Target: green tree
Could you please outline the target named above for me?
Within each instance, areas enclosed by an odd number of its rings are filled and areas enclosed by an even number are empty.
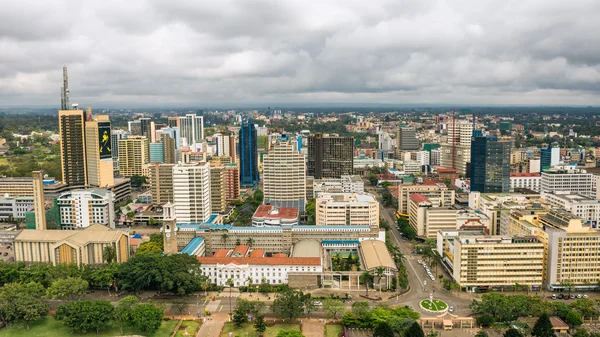
[[[162,252],[164,249],[164,241],[163,234],[161,233],[152,233],[150,237],[150,241],[148,242],[152,242],[155,243],[159,245]]]
[[[477,324],[481,326],[488,327],[492,325],[495,321],[494,317],[490,314],[488,314],[484,313],[476,318]]]
[[[225,247],[227,245],[227,243],[229,236],[227,233],[224,233],[223,235],[222,233],[221,240],[223,243]]]
[[[123,327],[126,325],[132,324],[133,318],[132,320],[132,316],[133,308],[139,303],[139,299],[136,296],[130,295],[120,299],[116,307],[114,314],[114,318],[119,327],[121,335],[123,332]]]
[[[63,279],[59,279],[52,282],[51,286],[47,289],[46,296],[51,299],[56,300],[68,300],[72,301],[77,299],[84,295],[88,287],[88,282],[78,277],[68,277]]]
[[[116,248],[112,245],[104,247],[102,254],[103,258],[104,261],[109,264],[116,261]]]
[[[164,252],[160,245],[154,242],[148,241],[149,242],[145,242],[140,245],[136,252],[136,256],[155,253],[160,253]]]
[[[44,292],[42,285],[36,282],[31,282],[26,284],[14,283],[8,283],[0,288],[0,320],[2,320],[7,324],[21,321],[25,322],[28,330],[30,322],[37,320],[48,313],[49,307],[47,303],[42,299]]]
[[[315,225],[316,217],[316,199],[313,198],[306,204],[305,211],[306,216],[307,220],[306,225]]]
[[[305,337],[300,331],[296,330],[280,330],[276,336],[277,337]]]
[[[305,293],[307,294],[302,294],[302,299],[303,305],[307,315],[308,317],[312,312],[316,311],[316,306],[312,297],[310,293]]]
[[[361,276],[362,280],[363,284],[364,283],[366,291],[366,297],[368,297],[368,294],[369,284],[373,282],[373,275],[368,271],[364,271]]]
[[[255,321],[254,324],[255,331],[260,335],[265,332],[267,327],[266,324],[264,317],[265,316],[260,315],[258,316],[257,316]]]
[[[395,333],[394,332],[388,323],[384,322],[383,322],[376,327],[373,334],[374,337],[395,337]]]
[[[378,181],[377,176],[376,174],[371,172],[372,173],[369,173],[368,179],[372,186],[377,186]]]
[[[234,285],[234,283],[232,279],[230,278],[228,278],[226,282],[227,286],[229,287],[230,293],[230,298],[232,297],[231,295],[232,289]],[[232,315],[232,301],[230,300],[229,302],[230,306],[229,315]]]
[[[138,188],[145,184],[146,184],[147,180],[146,176],[134,175],[130,177],[131,186],[134,188]]]
[[[518,330],[514,328],[509,328],[503,335],[503,337],[524,337],[522,333]]]
[[[543,314],[543,315],[539,317],[534,326],[532,330],[532,336],[537,337],[555,337],[555,335],[552,329],[552,325],[549,316],[545,314]]]
[[[254,239],[250,237],[246,240],[246,245],[249,245],[247,246],[252,247],[254,243]]]
[[[569,311],[564,320],[571,328],[577,327],[583,324],[583,320],[579,314],[577,312],[573,311]]]
[[[581,298],[576,300],[569,305],[572,309],[578,312],[584,319],[586,318],[590,318],[596,316],[598,316],[598,312],[595,307],[594,301],[590,299]]]
[[[588,337],[590,336],[589,332],[585,329],[577,329],[575,333],[574,335],[573,333],[573,337]]]
[[[423,337],[425,336],[423,331],[421,327],[417,322],[413,322],[411,326],[408,329],[405,334],[405,337]]]
[[[61,321],[73,331],[75,332],[84,334],[90,331],[95,331],[97,334],[114,316],[114,308],[109,301],[100,300],[96,301],[85,301],[70,302],[62,305],[57,309],[55,317],[58,321]]]
[[[132,310],[131,314],[132,324],[135,328],[147,334],[151,334],[158,330],[161,324],[164,313],[162,309],[150,303],[145,303],[136,305]]]
[[[233,321],[235,326],[239,328],[243,323],[247,322],[247,316],[243,313],[237,310],[233,312]]]
[[[375,277],[377,277],[377,283],[379,284],[381,283],[381,279],[385,274],[385,268],[380,266],[381,267],[377,267],[375,271]]]
[[[486,331],[482,330],[481,330],[474,336],[477,337],[489,337],[488,333]]]
[[[304,311],[302,299],[302,294],[298,291],[294,289],[289,288],[285,288],[282,292],[278,293],[277,296],[272,305],[271,308],[274,314],[279,318],[288,321],[292,321],[300,316]]]
[[[370,307],[369,303],[365,301],[360,301],[362,302],[356,302],[352,304],[352,313],[354,313],[356,317],[361,317],[370,312]]]
[[[328,298],[323,301],[323,309],[327,312],[329,316],[335,319],[336,319],[338,313],[343,313],[344,307],[344,303],[339,300]]]

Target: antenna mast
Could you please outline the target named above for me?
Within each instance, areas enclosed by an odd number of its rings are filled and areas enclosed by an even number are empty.
[[[67,68],[65,65],[63,68],[63,85],[61,88],[61,110],[70,110],[69,97],[68,81]]]

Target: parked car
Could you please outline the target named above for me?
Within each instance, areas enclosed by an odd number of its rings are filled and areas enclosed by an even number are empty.
[[[575,294],[573,294],[569,297],[572,299],[575,299],[576,298]]]
[[[585,295],[584,293],[583,298],[587,299],[589,297],[586,293]]]
[[[316,306],[322,306],[322,302],[318,301],[314,301],[313,304]]]
[[[577,294],[577,298],[580,299],[582,298],[582,295],[581,294]]]
[[[557,297],[559,298],[557,299],[563,299],[564,298],[564,294],[560,293]]]
[[[449,307],[449,311],[450,313],[454,312],[454,307],[452,306]]]
[[[419,264],[423,264],[423,261],[419,259],[418,262]]]
[[[555,294],[554,294],[550,297],[553,299],[557,299],[557,295]]]

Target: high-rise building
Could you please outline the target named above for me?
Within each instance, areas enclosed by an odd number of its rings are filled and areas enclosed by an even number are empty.
[[[440,163],[443,167],[456,169],[458,173],[466,176],[467,172],[467,164],[470,163],[471,145],[471,139],[473,132],[473,125],[471,121],[465,120],[459,120],[453,119],[448,124],[447,143],[441,144],[441,152]]]
[[[240,181],[239,166],[237,163],[225,164],[226,184],[226,201],[229,202],[239,200],[240,196]]]
[[[201,144],[204,139],[204,133],[203,116],[198,116],[195,114],[187,114],[183,117],[179,117],[179,124],[181,131],[181,137],[185,139],[185,145],[195,148],[198,146],[195,144]]]
[[[558,166],[551,169],[545,170],[541,173],[541,192],[569,192],[575,194],[580,194],[589,197],[595,197],[595,193],[594,189],[596,185],[593,174],[589,173],[584,169],[580,169],[575,166]]]
[[[141,135],[146,137],[150,143],[155,141],[154,132],[154,124],[151,119],[152,118],[141,118],[139,119],[140,123],[140,129]]]
[[[414,151],[419,149],[419,143],[416,137],[416,131],[414,127],[403,126],[398,128],[396,142],[396,149],[397,153],[396,156],[398,157],[400,156],[400,152],[405,151]]]
[[[79,229],[88,227],[94,224],[98,224],[113,228],[115,227],[114,195],[111,191],[102,189],[80,189],[67,192],[60,195],[56,201],[60,211],[60,221],[62,229]]]
[[[119,157],[118,146],[118,141],[126,138],[132,134],[128,131],[122,130],[111,130],[111,151],[113,162],[113,170],[118,172],[118,162]]]
[[[353,175],[353,157],[354,139],[351,137],[339,137],[329,136],[318,133],[309,136],[308,141],[307,175],[312,176],[316,179],[329,178],[339,178],[343,175]]]
[[[35,225],[36,230],[46,230],[45,204],[44,200],[43,179],[43,171],[32,171],[33,181],[34,203]]]
[[[158,162],[159,163],[164,163],[164,159],[163,144],[162,142],[153,142],[155,143],[150,143],[149,148],[150,152],[149,153],[149,162],[152,163]]]
[[[212,212],[220,213],[224,213],[226,209],[227,204],[226,197],[227,199],[226,176],[225,167],[211,163],[210,171],[211,193],[211,200]]]
[[[163,133],[161,136],[161,141],[163,156],[163,162],[168,163],[174,164],[178,162],[177,150],[177,146],[176,141],[171,135],[167,133]]]
[[[367,194],[345,193],[319,193],[316,199],[316,226],[329,226],[333,225],[340,226],[369,226],[372,228],[378,228],[379,224],[379,202],[371,195]]]
[[[242,185],[251,186],[258,184],[259,180],[258,163],[257,140],[256,128],[252,119],[243,121],[239,133],[239,146],[240,168],[240,180]]]
[[[148,144],[147,138],[143,136],[131,136],[126,139],[119,141],[119,168],[120,174],[127,177],[135,175],[143,175],[141,167],[149,161]]]
[[[473,137],[471,148],[471,176],[470,187],[471,191],[475,191],[487,193],[501,193],[510,191],[510,155],[512,144],[510,141],[501,141],[495,136],[483,136],[479,130]]]
[[[62,171],[62,179],[64,183],[70,186],[79,186],[84,187],[87,183],[87,172],[85,140],[85,114],[83,110],[59,110],[58,115],[59,121],[60,147]]]
[[[155,204],[161,204],[169,202],[173,202],[173,170],[174,164],[169,164],[155,163],[151,165],[150,171],[152,202]]]
[[[306,203],[306,169],[305,156],[298,153],[293,143],[288,141],[283,141],[275,144],[264,157],[263,162],[263,181],[264,203],[274,205],[280,207],[289,207],[296,208],[303,211]]]
[[[227,156],[231,157],[233,162],[237,161],[236,160],[236,142],[235,135],[231,134],[232,135],[214,134],[213,138],[215,142],[215,152],[216,156]]]
[[[542,148],[540,151],[540,161],[541,169],[548,169],[555,166],[559,165],[560,159],[560,145],[555,142],[551,144],[546,148]]]
[[[176,217],[178,221],[185,222],[207,222],[211,215],[212,208],[211,204],[210,171],[210,164],[206,162],[201,163],[185,164],[178,164],[173,167],[173,189]]]
[[[92,186],[105,188],[114,185],[114,172],[112,154],[111,124],[108,115],[97,115],[95,120],[89,120],[85,122],[86,134],[86,154],[88,185]]]
[[[169,128],[178,127],[180,126],[180,118],[176,116],[170,116],[172,117],[168,117],[167,125]]]
[[[378,149],[385,151],[391,151],[393,148],[394,142],[389,133],[387,132],[379,132],[378,135]]]

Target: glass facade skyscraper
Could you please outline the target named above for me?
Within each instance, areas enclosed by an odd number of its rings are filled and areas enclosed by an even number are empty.
[[[471,183],[470,190],[486,193],[501,193],[510,191],[510,156],[512,144],[508,141],[499,141],[496,136],[483,136],[480,130],[475,130],[473,134],[471,146]]]
[[[259,183],[257,141],[257,133],[254,122],[251,119],[243,121],[239,133],[240,180],[241,185],[255,185]]]

